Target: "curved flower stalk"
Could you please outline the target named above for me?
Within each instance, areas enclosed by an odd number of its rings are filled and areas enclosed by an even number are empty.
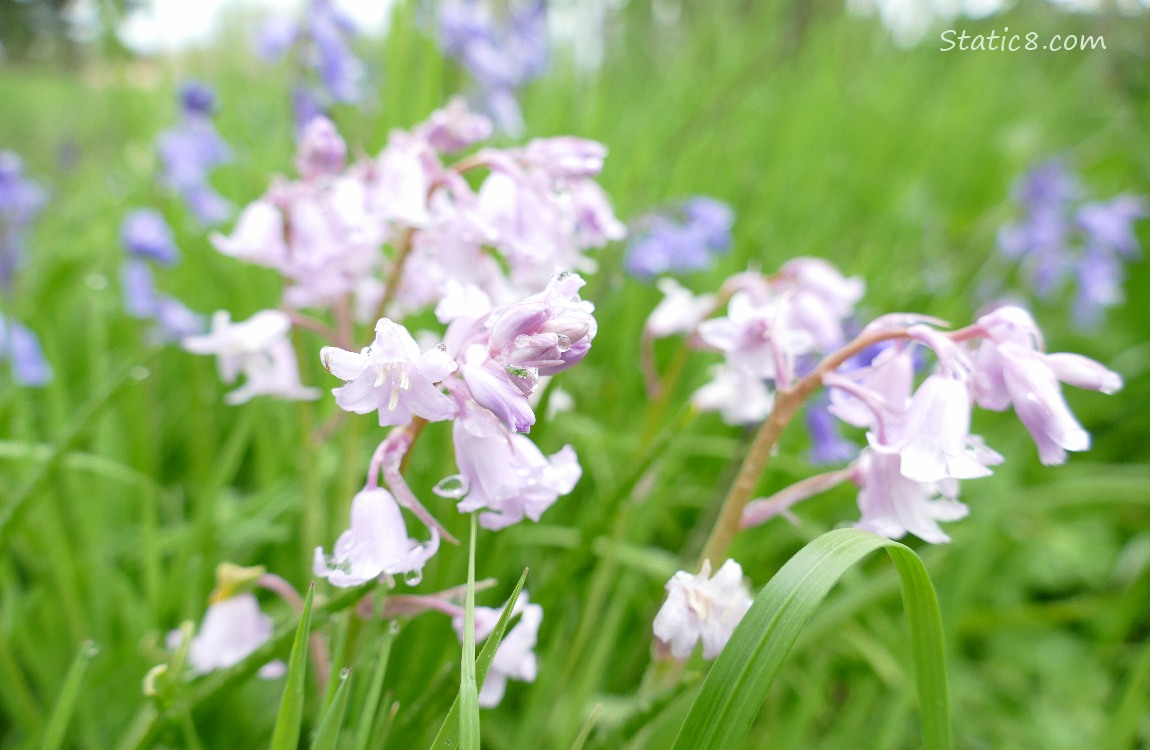
[[[699,319],[709,306],[676,285],[664,285],[667,300],[651,314],[645,336],[685,333],[689,341],[724,355],[716,378],[695,393],[695,405],[720,411],[726,421],[736,424],[764,421],[729,492],[702,555],[699,577],[680,571],[668,586],[670,595],[656,622],[656,637],[671,644],[675,658],[685,658],[703,625],[710,560],[722,559],[737,532],[788,511],[795,503],[849,480],[859,487],[860,527],[895,539],[911,533],[932,544],[950,541],[938,523],[959,520],[970,511],[959,499],[960,481],[987,476],[1004,459],[970,431],[973,406],[1002,411],[1011,406],[1034,440],[1043,464],[1063,464],[1067,451],[1087,450],[1090,440],[1061,397],[1060,382],[1112,394],[1122,387],[1122,378],[1097,362],[1073,353],[1045,353],[1043,338],[1028,311],[1005,305],[980,316],[972,325],[947,333],[941,321],[914,314],[894,314],[877,318],[846,344],[843,329],[863,291],[861,281],[844,277],[823,260],[793,259],[772,277],[740,273],[726,282],[721,296],[730,300],[724,317]],[[768,498],[751,501],[753,490],[782,432],[803,405],[825,387],[830,393],[823,413],[866,431],[867,445],[846,468],[806,479]],[[820,353],[823,358],[799,375],[796,361]],[[921,378],[916,375],[924,351],[935,363]]]

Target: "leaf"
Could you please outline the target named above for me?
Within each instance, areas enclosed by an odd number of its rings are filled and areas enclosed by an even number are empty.
[[[519,595],[525,583],[529,571],[525,569],[506,604],[496,625],[480,653],[476,665],[476,685],[481,689],[496,652],[509,624]],[[454,750],[459,747],[459,722],[458,718],[459,708],[459,700],[457,696],[431,746],[432,750]]]
[[[271,745],[272,750],[294,750],[298,748],[303,709],[305,680],[307,668],[308,637],[310,632],[311,616],[315,587],[314,581],[309,587],[302,614],[292,647],[284,692],[277,717]]]
[[[54,750],[61,746],[69,723],[72,717],[89,661],[98,653],[99,649],[92,641],[85,641],[81,645],[69,669],[59,696],[53,709],[41,745],[42,750]]]
[[[603,704],[597,703],[593,708],[584,724],[572,745],[571,750],[582,750],[593,729]]]
[[[461,668],[461,684],[458,703],[460,707],[460,750],[480,750],[480,725],[475,663],[475,551],[477,531],[476,514],[471,513],[468,572]]]
[[[311,748],[315,750],[336,750],[341,727],[346,710],[348,700],[351,669],[342,669],[338,677],[338,687],[335,692],[334,697],[323,717]]]
[[[941,620],[933,587],[919,557],[904,545],[859,529],[839,529],[822,535],[804,547],[764,587],[712,667],[685,720],[674,746],[675,750],[728,750],[739,747],[748,733],[770,685],[797,637],[838,579],[852,566],[876,549],[885,549],[897,568],[909,623],[919,700],[924,748],[945,750],[951,747],[951,739]]]
[[[375,671],[362,707],[353,750],[367,750],[372,737],[375,718],[379,710],[381,696],[389,662],[392,645],[398,629],[397,623],[393,621],[388,626],[383,636]]]

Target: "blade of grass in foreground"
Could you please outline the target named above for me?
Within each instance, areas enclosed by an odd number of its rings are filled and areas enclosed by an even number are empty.
[[[528,572],[526,568],[506,604],[494,629],[486,641],[476,661],[476,685],[481,689],[500,643],[505,633],[515,607],[519,595],[524,585]],[[454,750],[459,747],[459,700],[457,696],[431,746],[432,750]]]
[[[92,641],[85,641],[80,647],[66,676],[63,687],[51,714],[41,746],[42,750],[54,750],[62,745],[68,725],[72,717],[89,661],[98,653],[99,649]]]
[[[459,696],[460,716],[460,750],[480,750],[480,724],[475,665],[475,621],[474,617],[475,597],[475,552],[477,529],[477,514],[471,513],[469,556],[461,671],[461,684]]]
[[[271,746],[272,750],[294,750],[298,747],[303,708],[305,680],[307,668],[307,644],[310,631],[311,615],[315,586],[314,581],[309,587],[302,614],[292,647],[284,692],[276,722]]]
[[[924,748],[931,750],[947,750],[951,744],[941,620],[933,586],[918,555],[902,544],[856,529],[839,529],[820,536],[797,553],[762,590],[710,670],[688,714],[674,746],[675,750],[727,750],[740,747],[761,707],[765,695],[789,650],[833,585],[851,567],[874,550],[886,549],[898,571],[909,624],[919,700]]]
[[[311,750],[336,750],[341,728],[347,705],[351,670],[345,668],[337,675],[338,687],[335,692],[332,702],[329,706],[321,722]]]

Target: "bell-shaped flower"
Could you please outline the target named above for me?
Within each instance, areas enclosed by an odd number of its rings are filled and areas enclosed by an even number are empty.
[[[698,328],[699,335],[704,342],[723,352],[730,364],[762,378],[771,378],[788,385],[794,371],[794,361],[797,356],[814,351],[815,342],[809,333],[795,326],[791,318],[789,307],[783,298],[758,299],[749,291],[740,291],[732,295],[726,317],[703,321]]]
[[[213,317],[211,331],[207,334],[185,338],[182,343],[189,352],[200,354],[215,354],[221,378],[226,383],[234,383],[241,373],[246,377],[245,385],[227,395],[225,400],[232,404],[242,403],[257,395],[272,395],[289,399],[313,399],[319,396],[318,389],[304,387],[301,383],[294,349],[287,337],[291,323],[287,315],[281,311],[267,310],[256,313],[249,320],[233,324],[227,311],[218,311]]]
[[[138,209],[128,213],[121,226],[121,241],[130,254],[166,265],[173,265],[178,262],[179,252],[175,244],[170,227],[159,212],[151,209]]]
[[[1064,353],[1048,354],[1041,351],[1041,335],[1029,314],[1019,308],[1005,307],[978,318],[973,328],[985,336],[974,354],[973,386],[979,406],[994,410],[1003,410],[1011,405],[1035,441],[1041,462],[1048,465],[1060,464],[1066,461],[1066,451],[1083,451],[1090,447],[1090,437],[1072,414],[1061,393],[1060,380],[1076,386],[1112,394],[1122,387],[1122,377],[1094,361],[1082,356]]]
[[[725,365],[718,365],[712,369],[712,380],[698,389],[692,396],[692,403],[702,411],[720,411],[723,421],[733,425],[750,424],[762,421],[772,411],[774,396],[762,378],[742,368]]]
[[[645,331],[656,339],[676,334],[689,333],[715,309],[716,298],[713,294],[696,295],[670,278],[662,278],[655,284],[664,295],[663,300],[652,310],[645,324]]]
[[[790,319],[793,325],[807,332],[812,338],[817,351],[829,351],[844,342],[843,324],[853,313],[855,304],[862,298],[866,286],[858,277],[845,277],[832,264],[818,258],[800,257],[787,262],[779,271],[779,286],[785,289],[789,297]]]
[[[554,375],[578,363],[586,354],[597,331],[592,304],[580,299],[577,292],[584,282],[578,275],[561,273],[555,276],[543,291],[505,309],[491,324],[490,349],[492,357],[504,365],[537,371],[541,376]]]
[[[331,121],[325,117],[316,117],[307,124],[300,135],[295,161],[298,172],[306,180],[316,180],[335,176],[343,170],[347,156],[347,146]]]
[[[326,370],[349,383],[333,390],[338,405],[346,411],[363,414],[378,410],[380,426],[399,426],[409,423],[415,415],[432,422],[450,419],[455,413],[455,404],[435,386],[458,367],[443,348],[437,347],[421,354],[419,347],[406,328],[386,318],[377,321],[375,341],[357,354],[333,346],[321,349],[321,358]]]
[[[357,586],[380,576],[404,575],[418,577],[426,563],[438,550],[440,538],[435,528],[430,529],[430,541],[422,542],[409,538],[399,505],[388,491],[379,487],[369,487],[359,492],[352,501],[350,528],[341,534],[336,542],[333,555],[329,558],[324,555],[322,547],[315,550],[313,571],[315,575],[326,578],[337,587]]]
[[[526,396],[533,390],[539,376],[538,371],[514,366],[502,366],[492,358],[482,344],[472,344],[465,350],[461,360],[460,373],[473,399],[493,414],[509,430],[516,432],[528,432],[535,421],[535,416]]]
[[[202,622],[189,647],[188,660],[193,670],[200,674],[230,667],[240,662],[267,642],[273,634],[274,626],[271,618],[260,610],[256,597],[250,593],[241,593],[209,605]],[[285,665],[279,661],[273,661],[260,669],[260,676],[267,678],[281,676],[285,671]],[[168,639],[169,648],[178,648],[180,644],[180,630],[170,632]]]
[[[860,488],[858,499],[861,517],[855,526],[895,540],[909,532],[927,542],[936,543],[948,542],[949,538],[939,527],[938,522],[958,520],[968,515],[968,508],[957,500],[959,482],[948,478],[937,481],[923,482],[908,478],[901,470],[903,460],[896,449],[878,443],[873,434],[867,434],[871,444],[862,454],[854,466],[853,480]]]
[[[38,338],[34,332],[17,321],[0,315],[0,360],[9,359],[15,382],[25,386],[38,387],[48,384],[53,379],[53,370],[45,358]]]
[[[456,96],[451,99],[446,106],[432,113],[420,129],[427,141],[434,148],[442,153],[448,153],[461,151],[492,136],[493,126],[490,119],[480,114],[471,112],[463,98]]]
[[[740,564],[729,558],[712,577],[710,560],[704,560],[698,575],[679,570],[666,585],[667,598],[654,619],[653,628],[655,637],[678,660],[688,659],[698,640],[703,642],[703,658],[712,659],[718,656],[752,603]]]
[[[467,494],[457,506],[462,513],[484,509],[479,518],[480,525],[488,529],[497,530],[519,522],[526,517],[536,521],[562,495],[568,494],[579,480],[582,471],[574,450],[570,445],[547,457],[525,436],[509,432],[492,413],[474,404],[464,401],[459,418],[453,423],[453,438],[456,460]]]
[[[1002,457],[972,439],[969,431],[972,405],[969,390],[961,380],[941,374],[928,376],[915,392],[897,430],[898,451],[901,457],[900,470],[906,478],[924,483],[948,479],[965,479],[988,476],[992,473],[986,466],[1001,463]]]
[[[828,377],[830,400],[829,412],[848,424],[873,430],[885,434],[884,428],[904,413],[909,403],[914,381],[914,360],[910,347],[892,346],[879,353],[869,365],[845,372],[836,373],[835,377],[845,379],[858,387],[852,392],[834,386]]]
[[[243,209],[230,236],[214,233],[209,238],[219,252],[243,260],[283,271],[287,268],[288,250],[285,238],[285,225],[282,213],[270,200],[262,199],[253,202]]]
[[[534,682],[537,674],[537,658],[534,652],[539,628],[543,618],[543,610],[539,604],[530,603],[527,590],[522,590],[512,611],[514,615],[520,615],[518,622],[504,634],[489,669],[478,699],[480,707],[493,708],[501,702],[509,679],[526,682]],[[475,607],[474,619],[476,640],[486,639],[493,631],[502,613],[502,608]],[[465,617],[456,615],[452,620],[452,624],[461,642],[464,636]]]

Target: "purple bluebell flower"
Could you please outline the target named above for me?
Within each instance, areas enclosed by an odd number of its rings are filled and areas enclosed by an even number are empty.
[[[152,209],[137,209],[128,214],[121,226],[121,240],[129,253],[140,258],[151,260],[164,265],[175,265],[179,258],[179,251],[175,244],[170,227],[159,212]]]
[[[829,401],[825,396],[812,400],[808,405],[806,415],[806,424],[811,437],[811,446],[807,459],[814,465],[832,465],[852,460],[859,454],[859,447],[842,436],[838,423],[829,410]]]
[[[315,118],[326,114],[326,106],[331,103],[352,103],[362,100],[364,67],[351,50],[349,42],[358,33],[354,21],[339,9],[333,0],[309,0],[302,22],[273,17],[258,31],[255,41],[256,53],[265,60],[277,61],[291,51],[301,65],[314,73],[317,83],[298,82],[293,88],[292,103],[297,128],[301,131]]]
[[[547,21],[546,4],[541,0],[510,3],[498,13],[485,0],[449,0],[441,5],[439,17],[441,45],[445,53],[460,63],[478,85],[485,110],[499,130],[514,137],[522,133],[522,116],[514,94],[515,90],[542,73],[548,61]]]
[[[0,289],[10,289],[13,276],[23,260],[25,235],[28,227],[46,202],[46,194],[36,183],[25,178],[22,161],[18,155],[9,151],[0,151]]]
[[[0,359],[8,359],[15,381],[21,385],[35,387],[44,386],[52,380],[53,372],[44,356],[38,339],[34,332],[15,320],[0,316]]]
[[[231,150],[215,130],[209,115],[214,109],[214,94],[202,84],[190,83],[181,90],[181,104],[182,120],[179,125],[162,133],[158,140],[157,146],[164,169],[164,181],[167,186],[180,195],[200,221],[208,225],[219,223],[231,214],[231,205],[215,192],[208,182],[210,170],[231,160]]]
[[[696,196],[667,212],[654,213],[640,218],[637,222],[624,261],[624,268],[635,277],[646,279],[668,273],[681,273],[706,269],[715,255],[726,251],[730,248],[733,213],[728,206],[711,198]]]
[[[1050,297],[1057,293],[1066,279],[1075,285],[1074,316],[1079,325],[1089,328],[1100,323],[1104,309],[1123,302],[1124,262],[1139,256],[1138,240],[1133,230],[1134,222],[1148,214],[1144,198],[1124,194],[1106,202],[1080,203],[1080,192],[1074,179],[1058,161],[1052,161],[1040,166],[1024,177],[1015,192],[1027,212],[1024,221],[1002,227],[998,239],[1000,250],[1005,257],[1019,262],[1027,282],[1040,297]]]

